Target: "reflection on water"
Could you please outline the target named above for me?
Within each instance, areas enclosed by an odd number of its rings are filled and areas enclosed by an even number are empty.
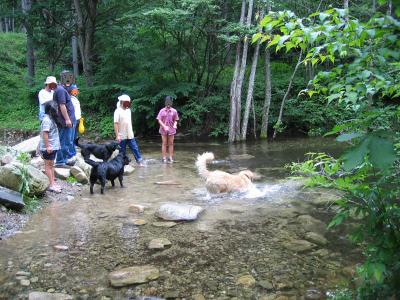
[[[295,297],[303,295],[309,287],[322,291],[333,286],[345,278],[339,271],[342,267],[354,264],[352,252],[346,242],[340,238],[341,232],[327,233],[325,228],[330,216],[322,202],[332,196],[329,192],[303,190],[299,182],[287,179],[288,173],[283,166],[288,163],[302,160],[305,153],[325,151],[332,155],[338,155],[338,145],[329,140],[319,139],[299,139],[272,143],[263,142],[231,145],[223,143],[176,143],[176,164],[161,164],[159,144],[139,143],[146,161],[146,167],[138,167],[132,175],[124,178],[125,188],[107,186],[104,195],[100,195],[100,187],[95,185],[95,195],[90,195],[88,186],[84,186],[82,193],[69,202],[54,203],[34,216],[21,233],[5,241],[0,241],[0,299],[26,299],[30,291],[64,292],[78,299],[142,299],[146,296],[166,298],[189,298],[199,293],[206,298],[228,299],[235,297],[242,299],[254,299],[270,293]],[[210,195],[196,172],[194,164],[196,157],[204,151],[214,152],[216,159],[208,168],[234,172],[248,168],[260,174],[260,178],[249,192],[217,195]],[[160,205],[169,202],[191,204],[202,206],[206,209],[197,221],[189,223],[181,223],[171,228],[160,228],[152,225],[157,219],[154,215]],[[110,286],[107,275],[114,270],[123,267],[146,264],[154,265],[160,269],[161,277],[153,282],[116,289]],[[311,246],[303,242],[307,249],[299,252],[291,246],[298,240],[304,240],[308,232],[318,232],[331,240],[327,243],[315,241]],[[162,251],[149,250],[147,246],[151,238],[169,238],[172,243],[171,247]],[[239,277],[246,274],[253,275],[258,285],[247,287],[237,283]],[[136,214],[129,207],[133,204],[139,204],[145,207],[144,214]],[[133,225],[136,219],[143,219],[146,224],[142,226]],[[175,185],[158,185],[162,181],[172,181]],[[55,246],[66,246],[68,250],[57,250]]]

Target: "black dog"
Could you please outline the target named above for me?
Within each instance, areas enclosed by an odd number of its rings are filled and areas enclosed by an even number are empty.
[[[100,159],[103,159],[104,162],[108,161],[108,160],[112,155],[112,154],[116,149],[120,149],[119,145],[118,143],[114,141],[107,144],[79,144],[79,137],[75,139],[75,144],[79,147],[81,148],[81,153],[84,159],[85,160],[89,159],[91,154]]]
[[[86,163],[92,166],[90,177],[90,193],[93,194],[93,187],[97,180],[99,180],[101,185],[101,194],[104,194],[104,189],[106,180],[110,180],[113,187],[115,186],[114,181],[118,176],[121,187],[123,187],[123,180],[124,166],[129,164],[130,160],[127,156],[125,156],[120,152],[116,157],[109,161],[103,162],[96,162],[90,159],[85,159]]]

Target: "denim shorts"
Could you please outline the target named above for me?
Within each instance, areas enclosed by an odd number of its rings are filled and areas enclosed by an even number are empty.
[[[49,155],[47,151],[41,151],[41,155],[44,160],[50,160],[54,161],[54,160],[56,156],[56,154],[58,150],[53,150]]]

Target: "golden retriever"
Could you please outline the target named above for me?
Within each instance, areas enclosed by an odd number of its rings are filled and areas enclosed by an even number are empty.
[[[214,154],[210,152],[206,152],[197,156],[196,166],[198,170],[199,175],[206,180],[206,186],[207,190],[211,193],[239,192],[243,192],[249,190],[252,186],[252,180],[255,178],[254,173],[249,170],[242,171],[237,174],[230,174],[226,172],[218,170],[212,171],[207,170],[206,162],[214,160]]]

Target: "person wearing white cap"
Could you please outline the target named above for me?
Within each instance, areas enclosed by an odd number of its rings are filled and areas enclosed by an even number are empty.
[[[130,108],[131,104],[131,100],[129,96],[125,94],[118,97],[117,107],[114,113],[114,130],[117,142],[119,143],[121,149],[119,150],[126,155],[126,145],[130,148],[139,166],[142,166],[142,159],[141,154],[135,139],[132,127],[131,114],[131,110]]]
[[[47,76],[45,83],[44,81],[45,87],[39,92],[38,96],[39,104],[39,120],[42,121],[44,117],[45,114],[44,109],[44,104],[49,101],[53,100],[53,92],[57,85],[56,77],[52,76]]]

